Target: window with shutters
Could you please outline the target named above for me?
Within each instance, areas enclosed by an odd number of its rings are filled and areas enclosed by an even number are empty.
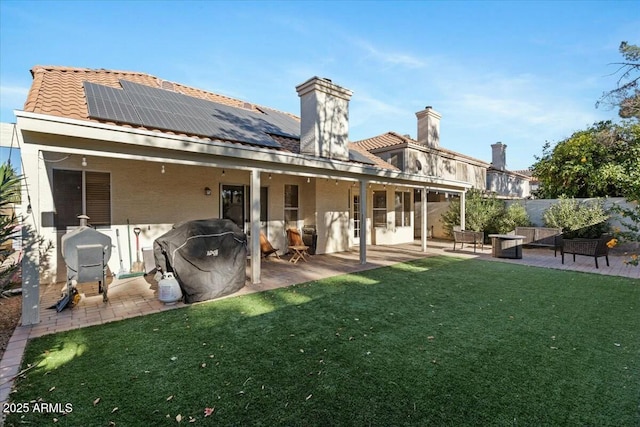
[[[82,214],[89,216],[89,224],[93,226],[111,226],[111,206],[110,173],[53,169],[53,193],[55,209],[55,227],[64,230],[70,226],[79,226],[79,221],[77,217]]]

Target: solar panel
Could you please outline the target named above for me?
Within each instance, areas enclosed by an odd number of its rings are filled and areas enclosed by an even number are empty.
[[[368,158],[366,156],[359,152],[354,150],[349,150],[349,160],[352,161],[361,163],[365,164],[374,165],[376,164]]]
[[[227,105],[185,95],[124,80],[119,80],[123,89],[117,89],[88,82],[84,82],[90,117],[145,126],[149,128],[167,130],[188,134],[224,139],[269,147],[280,148],[279,144],[269,136],[271,134],[299,138],[299,122],[285,114],[270,110],[263,113]]]

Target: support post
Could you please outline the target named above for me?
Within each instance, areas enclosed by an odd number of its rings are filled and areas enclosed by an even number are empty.
[[[32,146],[21,144],[21,154],[23,165],[23,174],[25,178],[22,189],[22,212],[26,213],[22,226],[22,244],[23,256],[21,264],[22,272],[22,308],[21,325],[25,326],[38,324],[40,320],[39,312],[40,296],[40,236],[38,235],[39,206],[38,182],[39,178],[39,161],[38,150]],[[17,138],[21,138],[20,131]]]
[[[421,219],[421,247],[423,253],[427,251],[428,224],[428,220],[427,215],[428,214],[427,207],[428,209],[427,200],[428,188],[424,186],[421,190],[422,194],[421,201],[421,208],[422,212]]]
[[[261,261],[260,238],[260,171],[256,169],[252,169],[250,173],[250,227],[251,231],[250,244],[251,259],[250,263],[251,281],[252,284],[257,284],[261,283]]]
[[[465,230],[466,228],[465,208],[466,202],[466,193],[464,189],[460,194],[460,222],[461,230]]]
[[[366,264],[366,253],[367,235],[369,231],[367,223],[367,213],[368,209],[367,196],[367,188],[368,180],[361,180],[360,183],[359,193],[360,201],[360,237],[359,248],[360,254],[359,261],[362,265]]]

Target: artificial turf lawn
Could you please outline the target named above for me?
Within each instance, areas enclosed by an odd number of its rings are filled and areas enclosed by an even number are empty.
[[[640,422],[640,284],[637,280],[449,257],[434,257],[356,274],[343,275],[278,290],[215,301],[133,319],[37,338],[29,343],[24,363],[40,364],[19,381],[12,402],[72,403],[72,412],[65,414],[10,414],[7,420],[8,427],[26,421],[38,426],[48,424],[82,426],[135,426],[188,424],[192,420],[201,425],[376,425],[380,426],[403,425],[588,425],[637,426]],[[205,407],[214,412],[205,418]]]

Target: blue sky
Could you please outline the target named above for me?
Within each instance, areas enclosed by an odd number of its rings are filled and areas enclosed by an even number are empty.
[[[507,167],[522,170],[533,164],[545,141],[555,143],[599,120],[616,119],[616,111],[594,105],[604,91],[615,88],[614,63],[622,60],[617,48],[622,40],[640,45],[640,1],[497,1],[359,2],[263,1],[135,2],[101,1],[35,2],[0,0],[0,121],[15,122],[14,109],[22,109],[31,81],[30,69],[35,65],[55,65],[137,71],[299,115],[299,100],[294,87],[314,76],[326,77],[354,92],[350,105],[350,140],[359,140],[392,131],[417,137],[416,112],[429,105],[442,114],[441,146],[490,162],[491,144],[500,141],[507,145]]]

